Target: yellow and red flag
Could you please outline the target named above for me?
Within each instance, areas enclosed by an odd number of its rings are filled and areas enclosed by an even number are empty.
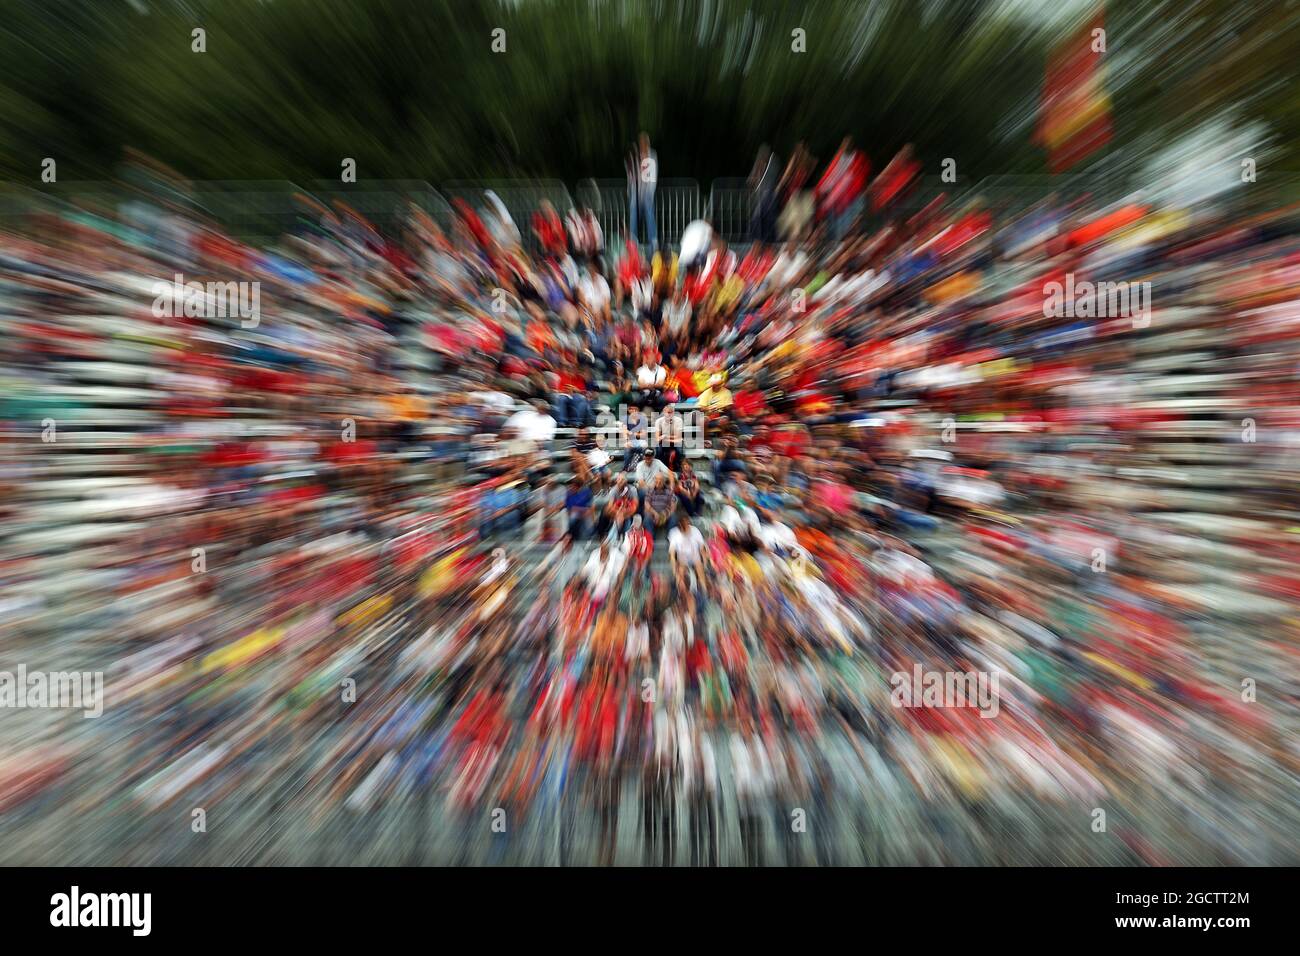
[[[1104,59],[1106,46],[1103,9],[1099,7],[1097,12],[1077,31],[1053,50],[1047,64],[1036,140],[1047,148],[1049,167],[1053,173],[1064,171],[1096,151],[1111,139],[1111,101],[1105,85]]]

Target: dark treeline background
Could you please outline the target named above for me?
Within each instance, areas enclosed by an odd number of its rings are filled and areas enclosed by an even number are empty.
[[[184,3],[173,0],[2,0],[0,24],[0,174],[13,181],[37,181],[43,156],[58,159],[60,180],[110,177],[126,146],[138,149],[197,179],[337,178],[342,157],[356,158],[360,178],[428,179],[542,175],[566,178],[621,175],[621,153],[640,128],[652,133],[665,177],[746,175],[760,143],[769,142],[783,158],[801,138],[824,163],[846,132],[866,148],[878,169],[903,143],[914,143],[927,173],[938,173],[941,158],[954,157],[963,176],[1045,172],[1045,154],[1032,138],[1049,53],[1091,12],[1088,3],[1015,0],[709,0],[222,0]],[[1295,1],[1121,0],[1106,7],[1108,85],[1114,106],[1115,140],[1091,165],[1166,139],[1225,108],[1267,124],[1280,146],[1281,166],[1295,169],[1300,140]],[[207,52],[191,52],[191,29],[206,29]],[[806,30],[806,54],[791,52],[794,28]],[[495,28],[506,30],[506,53],[490,50]]]

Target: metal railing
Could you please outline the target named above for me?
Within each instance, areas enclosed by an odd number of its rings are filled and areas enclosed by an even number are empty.
[[[400,232],[414,204],[447,229],[456,217],[451,200],[462,199],[481,213],[490,206],[487,191],[494,193],[508,212],[526,249],[537,251],[531,216],[548,199],[562,217],[575,206],[592,209],[604,233],[607,249],[618,246],[630,223],[627,184],[624,178],[579,179],[572,192],[558,179],[452,180],[437,188],[424,180],[374,180],[351,184],[325,179],[299,184],[285,180],[192,181],[179,186],[163,203],[219,225],[241,241],[270,242],[287,233],[317,229],[325,209],[338,214],[343,203],[385,235]],[[891,219],[910,218],[940,196],[947,211],[975,202],[997,216],[1015,216],[1051,198],[1068,203],[1083,200],[1101,206],[1122,199],[1130,190],[1116,178],[1089,174],[993,176],[980,180],[961,178],[951,184],[934,174],[921,177],[883,212],[866,211],[867,229]],[[119,180],[0,186],[0,223],[9,229],[36,228],[35,212],[59,212],[114,228],[150,228],[156,218],[147,207],[159,205],[159,197]],[[660,179],[655,198],[657,238],[661,246],[674,247],[690,221],[707,217],[718,236],[735,245],[751,240],[754,193],[744,177],[726,177],[713,180],[703,203],[699,183],[692,179]],[[1289,172],[1273,175],[1272,189],[1257,191],[1264,208],[1280,194],[1284,202],[1300,202],[1300,175]],[[1235,200],[1244,205],[1253,197],[1244,195]]]
[[[701,202],[699,185],[696,180],[683,178],[660,179],[656,191],[655,208],[658,237],[661,246],[677,246],[688,223],[702,217],[703,211]]]
[[[606,248],[614,248],[628,225],[629,203],[626,179],[604,179],[589,178],[578,181],[575,186],[574,195],[579,205],[592,210],[605,238]]]
[[[751,238],[750,233],[754,202],[754,192],[745,177],[726,177],[713,180],[711,184],[707,215],[715,233],[729,243],[738,243],[747,241]]]
[[[190,192],[197,211],[219,223],[236,238],[252,242],[267,242],[294,231],[317,218],[311,205],[305,201],[305,191],[295,183],[284,180],[197,181],[191,185]]]
[[[656,187],[655,202],[656,238],[661,246],[676,246],[687,224],[703,215],[698,181],[687,178],[660,179]],[[575,193],[580,205],[591,208],[601,226],[608,248],[619,242],[629,226],[630,206],[626,179],[607,178],[603,179],[589,178],[577,182]],[[639,228],[640,235],[644,235],[644,228]]]
[[[50,191],[16,183],[0,183],[0,223],[6,230],[17,231],[22,228],[31,226],[31,219],[34,213],[63,211],[69,208],[68,202]]]

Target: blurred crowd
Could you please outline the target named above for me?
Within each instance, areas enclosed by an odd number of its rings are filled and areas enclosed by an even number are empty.
[[[821,170],[802,146],[783,169],[761,155],[754,174],[754,241],[734,249],[700,221],[675,246],[604,234],[593,211],[541,205],[522,223],[490,192],[441,222],[413,205],[398,230],[380,230],[347,206],[304,202],[298,227],[263,248],[154,195],[106,209],[30,213],[0,234],[0,666],[105,672],[104,716],[0,709],[0,861],[8,863],[1181,864],[1297,862],[1297,638],[1300,626],[1300,214],[1285,207],[1266,214],[1049,197],[1015,213],[974,201],[901,206],[916,169],[906,151],[877,173],[849,140]],[[996,715],[967,706],[897,706],[895,677],[924,672],[997,675]],[[1143,314],[1050,314],[1044,289],[1083,282],[1150,283]],[[182,281],[258,283],[259,315],[225,314],[208,294],[192,314],[159,314],[157,288]]]

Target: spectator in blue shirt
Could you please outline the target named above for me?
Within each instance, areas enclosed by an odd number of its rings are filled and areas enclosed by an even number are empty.
[[[575,540],[583,540],[588,537],[592,524],[592,512],[594,497],[592,490],[575,478],[570,481],[565,503],[569,524],[569,536]]]

